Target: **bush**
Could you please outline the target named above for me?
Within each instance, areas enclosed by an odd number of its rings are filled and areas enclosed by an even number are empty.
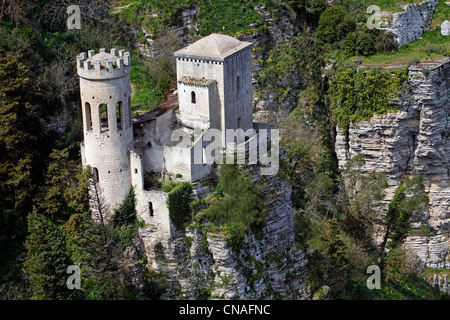
[[[178,231],[182,232],[185,224],[188,220],[190,216],[191,210],[190,204],[191,202],[192,185],[188,182],[182,182],[174,187],[169,193],[167,203],[169,211],[169,215],[172,222]]]
[[[129,192],[125,198],[122,204],[116,209],[114,209],[114,214],[113,218],[114,226],[121,226],[126,225],[133,224],[136,219],[135,200],[135,195],[132,187]]]
[[[250,177],[239,174],[237,166],[233,165],[222,165],[220,172],[219,183],[217,188],[224,197],[223,201],[215,201],[208,209],[207,214],[211,222],[218,226],[222,226],[226,230],[230,231],[228,235],[233,238],[240,235],[247,230],[252,230],[256,236],[261,236],[262,229],[266,222],[265,218],[266,212],[265,203],[265,199],[260,186],[255,185]]]
[[[334,5],[324,11],[320,17],[317,30],[317,38],[322,42],[328,44],[332,44],[338,42],[343,39],[349,33],[355,30],[356,23],[352,16],[346,12],[342,6],[338,5]]]

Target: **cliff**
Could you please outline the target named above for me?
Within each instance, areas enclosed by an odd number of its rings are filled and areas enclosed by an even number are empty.
[[[384,27],[384,29],[393,33],[395,40],[399,46],[403,46],[420,38],[425,31],[429,28],[429,25],[433,17],[433,14],[439,2],[438,0],[427,0],[417,4],[407,4],[402,7],[404,11],[402,12],[391,13],[387,12],[382,12],[383,19],[385,19],[387,23]]]
[[[214,299],[272,299],[276,298],[291,299],[310,298],[310,290],[305,267],[307,262],[304,253],[294,242],[293,218],[294,214],[290,199],[291,189],[288,182],[277,176],[268,177],[257,175],[255,166],[252,170],[254,182],[263,185],[263,191],[266,196],[269,209],[266,217],[267,223],[263,231],[263,239],[258,239],[251,233],[247,234],[246,240],[237,247],[232,248],[222,232],[207,232],[203,221],[189,225],[184,232],[170,236],[159,232],[150,225],[140,229],[139,233],[145,247],[146,254],[153,267],[166,275],[169,285],[161,298],[166,299],[200,299],[208,297]],[[196,185],[193,194],[193,198],[202,198],[213,192],[211,187],[200,184]]]
[[[418,175],[423,177],[426,193],[430,199],[428,211],[424,217],[413,222],[413,230],[404,245],[427,266],[433,268],[450,267],[449,252],[450,210],[450,134],[450,121],[449,86],[450,58],[447,57],[436,61],[417,64],[409,68],[409,81],[410,91],[403,96],[391,102],[399,107],[397,111],[374,116],[368,121],[362,121],[350,127],[348,137],[338,128],[335,147],[340,168],[357,153],[363,153],[365,157],[363,172],[368,173],[374,170],[386,173],[389,185],[385,202],[385,209],[392,198],[399,181],[404,177]],[[380,219],[375,238],[380,241],[382,228],[383,216]]]

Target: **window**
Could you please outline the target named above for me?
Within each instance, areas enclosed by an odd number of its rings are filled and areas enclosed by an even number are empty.
[[[99,106],[99,110],[101,126],[102,131],[107,131],[109,130],[108,117],[108,111],[107,104],[100,104]]]
[[[153,217],[154,216],[154,212],[152,202],[150,202],[148,203],[149,209],[149,213],[150,217]]]
[[[117,130],[119,131],[123,129],[123,104],[120,100],[116,105],[116,110],[117,126]]]
[[[237,128],[241,128],[241,118],[240,116],[237,120]]]
[[[131,109],[132,111],[131,104],[131,99],[132,98],[128,97],[128,102],[129,118],[129,124],[131,127],[132,123],[132,113]]]
[[[93,170],[93,178],[94,184],[97,184],[99,181],[99,176],[98,169],[94,167]]]
[[[236,88],[238,95],[240,91],[240,78],[238,75],[236,82]]]
[[[88,131],[92,131],[92,122],[91,107],[89,103],[87,101],[85,104],[85,111],[86,127]]]
[[[195,104],[196,102],[196,95],[194,91],[192,91],[191,94],[191,103]]]

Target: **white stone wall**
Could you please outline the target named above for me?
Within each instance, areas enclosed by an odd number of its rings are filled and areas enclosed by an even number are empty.
[[[131,186],[129,151],[133,149],[134,141],[131,120],[130,95],[130,83],[127,69],[123,65],[121,69],[114,69],[114,78],[110,79],[106,77],[108,71],[104,70],[97,75],[96,70],[89,70],[89,73],[79,69],[80,79],[80,84],[84,137],[83,165],[88,165],[98,170],[99,184],[104,200],[108,204],[110,212],[123,201]],[[101,128],[99,107],[102,103],[107,104],[108,122],[109,126],[107,130]],[[122,102],[122,131],[117,129],[116,105],[118,101]],[[92,129],[88,128],[86,103],[90,104],[92,124]]]
[[[405,12],[391,13],[384,13],[383,16],[387,19],[388,25],[384,29],[393,33],[395,40],[399,46],[403,46],[420,38],[425,31],[429,28],[429,23],[431,22],[435,9],[439,2],[438,0],[427,0],[418,4],[407,4],[403,7]]]
[[[210,127],[216,127],[220,122],[218,105],[215,99],[217,88],[215,83],[206,86],[194,85],[183,83],[178,83],[178,97],[180,102],[179,106],[180,118],[181,122],[185,125],[192,128],[199,128],[204,130]],[[196,98],[195,103],[192,102],[191,97],[192,92],[194,92]]]
[[[184,180],[191,181],[191,148],[185,148],[173,146],[164,146],[164,162],[166,171],[174,175],[178,173],[182,175]]]
[[[240,127],[245,130],[252,128],[253,121],[252,100],[252,68],[251,47],[247,47],[225,58],[221,61],[177,57],[177,74],[179,98],[180,110],[187,110],[192,107],[190,94],[179,81],[183,76],[215,80],[217,84],[217,90],[218,98],[214,98],[218,105],[216,110],[220,110],[220,115],[210,120],[220,121],[220,128],[223,133],[223,141],[225,141],[225,131],[227,128],[234,129],[238,127],[238,118],[240,123]],[[239,89],[237,82],[239,76]]]

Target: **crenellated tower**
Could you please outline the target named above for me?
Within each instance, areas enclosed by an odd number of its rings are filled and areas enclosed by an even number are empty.
[[[134,148],[130,93],[130,81],[129,74],[131,69],[129,52],[122,50],[111,49],[109,53],[101,48],[99,53],[95,54],[94,50],[90,50],[77,56],[77,72],[80,78],[80,88],[82,108],[84,142],[81,146],[82,162],[84,166],[90,165],[93,171],[94,181],[100,188],[104,199],[109,208],[109,214],[119,204],[123,201],[131,186],[130,151]]]

